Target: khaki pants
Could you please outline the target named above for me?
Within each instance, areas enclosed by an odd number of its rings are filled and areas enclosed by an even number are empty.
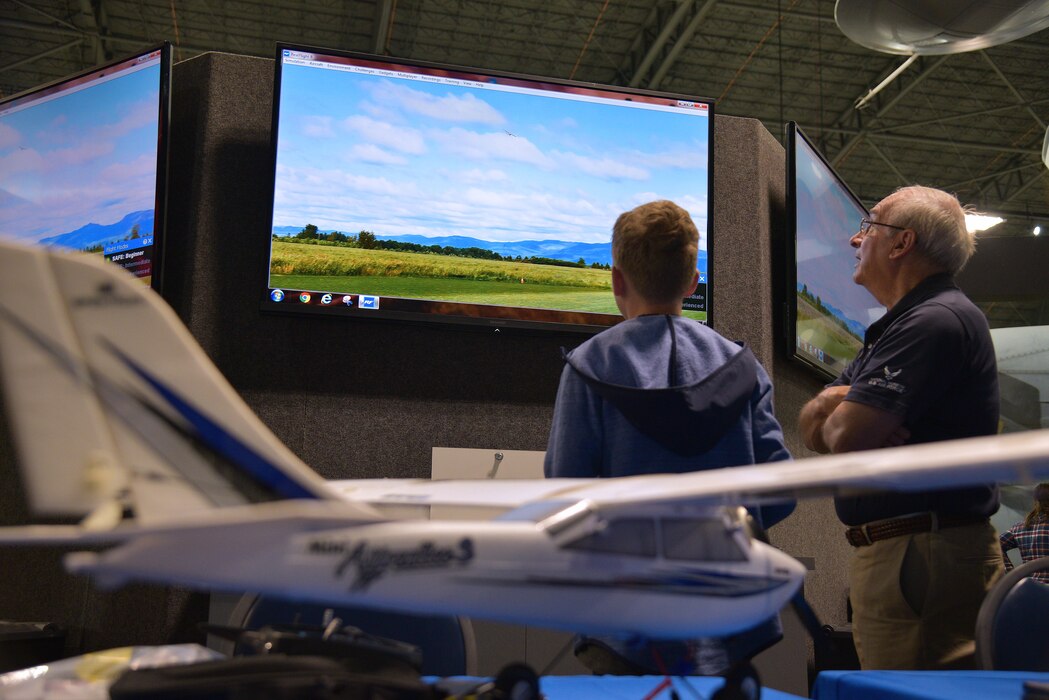
[[[974,668],[975,623],[981,602],[1004,568],[996,531],[988,522],[892,538],[855,549],[849,563],[850,597],[853,609],[853,634],[861,667],[865,670],[929,670]]]

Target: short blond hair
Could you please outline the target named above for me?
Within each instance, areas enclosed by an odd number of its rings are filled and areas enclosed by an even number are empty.
[[[647,300],[655,302],[666,302],[681,298],[681,292],[692,280],[696,272],[699,238],[698,230],[687,210],[668,200],[658,200],[637,207],[620,215],[614,225],[612,237],[612,256],[614,265],[628,278],[638,293]]]

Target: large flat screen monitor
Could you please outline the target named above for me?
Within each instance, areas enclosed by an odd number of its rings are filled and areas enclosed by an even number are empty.
[[[170,46],[165,44],[0,101],[0,238],[99,254],[131,271],[145,283],[159,289],[161,244],[163,233],[170,84]]]
[[[689,97],[414,62],[313,48],[277,45],[273,132],[275,160],[273,210],[267,283],[261,303],[265,310],[470,324],[494,329],[519,327],[593,331],[621,320],[611,292],[611,229],[618,214],[650,200],[671,199],[688,210],[701,232],[699,290],[682,304],[687,315],[710,322],[709,222],[712,102]]]
[[[859,230],[860,220],[868,215],[867,209],[794,122],[787,124],[787,197],[788,285],[785,317],[788,354],[826,378],[835,378],[861,349],[866,328],[886,311],[867,290],[852,280],[857,260],[848,239]]]

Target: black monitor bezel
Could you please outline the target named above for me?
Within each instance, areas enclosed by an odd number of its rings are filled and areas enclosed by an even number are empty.
[[[172,48],[168,41],[159,43],[28,89],[0,100],[0,106],[7,105],[47,92],[97,73],[103,72],[118,65],[160,51],[160,79],[158,105],[157,159],[154,208],[154,237],[152,267],[150,287],[159,293],[163,291],[164,263],[165,257],[164,250],[167,244],[167,219],[169,164],[169,150],[171,119],[171,98]]]
[[[267,222],[272,226],[276,177],[282,60],[282,51],[287,50],[324,54],[355,60],[370,61],[479,76],[530,81],[573,88],[587,88],[641,96],[692,101],[706,105],[708,116],[707,191],[706,231],[700,231],[706,243],[708,279],[713,279],[713,257],[714,133],[715,103],[713,99],[675,93],[599,84],[481,68],[401,58],[279,41],[275,46],[272,112],[270,140],[271,160]],[[267,252],[259,286],[262,291],[259,308],[262,313],[304,315],[455,326],[466,329],[500,333],[505,331],[548,332],[592,335],[616,324],[621,318],[610,324],[459,315],[390,309],[370,310],[365,312],[338,306],[295,305],[273,302],[269,296],[269,280],[271,227],[263,234]],[[713,327],[713,286],[708,281],[706,289],[706,325]],[[582,317],[590,315],[579,312],[562,312],[550,310],[550,315],[568,315],[574,313]],[[441,303],[410,299],[427,305]],[[315,290],[291,290],[296,293]],[[514,309],[521,307],[491,307]],[[464,304],[460,306],[482,306]]]

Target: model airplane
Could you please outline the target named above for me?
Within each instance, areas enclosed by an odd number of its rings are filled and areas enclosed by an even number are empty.
[[[111,586],[134,580],[176,583],[212,590],[251,591],[303,600],[456,614],[591,633],[620,633],[665,638],[724,635],[753,626],[779,610],[798,590],[805,571],[799,562],[753,537],[739,505],[876,488],[918,489],[994,481],[1029,482],[1049,477],[1049,432],[1045,431],[687,474],[608,479],[493,481],[370,480],[326,482],[288,451],[240,400],[165,303],[122,270],[92,258],[0,243],[0,363],[7,414],[31,508],[43,516],[85,516],[76,526],[31,526],[0,529],[0,543],[112,544],[107,550],[69,554],[66,566]],[[436,505],[476,506],[482,520],[432,520],[429,511]]]

